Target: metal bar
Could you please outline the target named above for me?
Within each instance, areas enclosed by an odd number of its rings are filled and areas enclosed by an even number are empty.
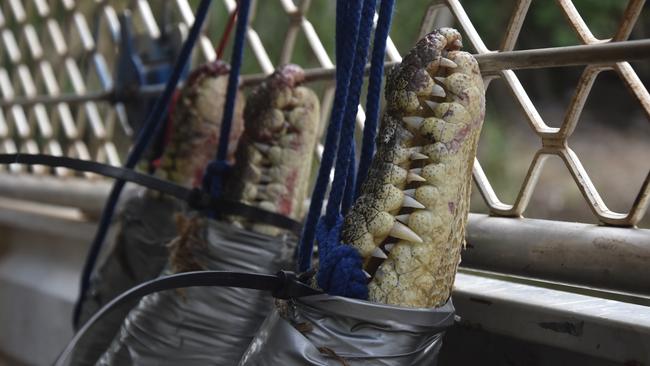
[[[461,266],[471,268],[551,281],[606,290],[612,290],[650,296],[650,278],[647,274],[650,261],[650,230],[644,229],[619,228],[577,223],[530,219],[521,219],[490,217],[478,214],[470,214],[466,238],[467,248],[463,254]]]
[[[37,104],[47,104],[70,103],[70,104],[81,103],[89,101],[99,101],[104,100],[108,101],[112,100],[114,93],[111,91],[103,91],[99,92],[89,92],[82,94],[75,94],[71,93],[56,95],[36,95],[31,97],[23,96],[16,97],[9,99],[4,99],[0,100],[0,107],[10,107],[16,105],[25,106],[29,106]]]
[[[504,70],[508,70],[574,66],[600,64],[611,64],[616,62],[641,60],[650,58],[650,39],[621,42],[611,42],[599,44],[536,49],[484,54],[475,56],[480,65],[482,73],[492,73]]]
[[[497,73],[503,70],[511,70],[584,65],[604,65],[624,61],[632,61],[650,59],[650,40],[637,40],[622,42],[613,42],[601,44],[573,46],[490,53],[474,55],[479,63],[482,72],[487,75]],[[114,91],[89,92],[83,95],[71,94],[63,94],[56,96],[39,95],[31,97],[18,97],[0,100],[0,107],[9,107],[15,105],[29,106],[39,103],[45,104],[62,103],[78,103],[90,101],[106,100],[111,102],[120,101],[135,94],[141,96],[158,95],[164,87],[155,85],[138,91],[116,95]],[[314,68],[305,70],[305,80],[309,82],[334,79],[335,69],[331,68]],[[262,73],[242,76],[242,86],[247,87],[259,84],[269,75]],[[400,62],[386,62],[386,69],[390,69],[396,66]],[[369,73],[369,65],[364,72]]]
[[[525,341],[592,356],[610,362],[596,363],[600,365],[638,365],[647,364],[650,346],[650,317],[647,306],[541,287],[518,283],[502,279],[485,277],[478,273],[468,273],[458,272],[454,286],[453,298],[457,313],[462,318],[459,326],[508,336]],[[594,364],[590,362],[578,364]],[[543,364],[556,364],[552,362]]]
[[[77,208],[94,218],[100,214],[112,183],[107,180],[91,180],[83,178],[69,177],[65,179],[44,175],[36,176],[25,174],[4,174],[0,180],[0,197],[8,197],[18,200],[24,200],[51,205]]]

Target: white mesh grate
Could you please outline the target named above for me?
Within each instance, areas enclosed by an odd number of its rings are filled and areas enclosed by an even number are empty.
[[[6,0],[0,6],[0,94],[2,98],[0,118],[0,151],[8,153],[19,152],[44,153],[105,161],[119,166],[127,150],[132,130],[122,105],[110,103],[107,99],[114,86],[113,78],[120,32],[117,14],[127,8],[131,11],[138,32],[152,38],[160,37],[163,31],[171,28],[184,35],[194,18],[192,6],[185,0],[156,1]],[[429,6],[410,10],[413,14],[423,14],[420,36],[442,23],[454,20],[466,35],[466,40],[476,51],[489,88],[491,80],[501,78],[510,90],[514,100],[523,110],[529,125],[541,142],[513,204],[502,203],[477,160],[473,177],[492,215],[519,216],[525,213],[548,156],[560,156],[596,218],[602,223],[621,226],[635,225],[645,216],[650,198],[650,173],[646,178],[631,208],[625,213],[612,212],[605,204],[579,159],[567,142],[575,129],[598,74],[606,70],[614,70],[628,87],[650,119],[650,95],[628,62],[629,56],[649,58],[650,41],[626,41],[643,10],[644,0],[630,0],[617,28],[609,39],[596,39],[570,0],[557,0],[556,4],[563,13],[583,44],[582,46],[512,52],[517,41],[532,0],[517,0],[498,50],[488,50],[459,0],[435,1]],[[274,0],[272,5],[282,9],[288,23],[287,32],[278,32],[276,39],[283,43],[278,57],[271,57],[255,27],[249,27],[247,35],[247,51],[257,62],[258,72],[268,74],[279,64],[294,61],[296,44],[302,36],[318,65],[308,70],[308,79],[313,81],[328,80],[322,90],[322,124],[327,123],[333,99],[333,50],[325,47],[316,28],[307,17],[312,1]],[[568,65],[586,65],[561,127],[551,127],[543,119],[513,70]],[[208,37],[216,19],[225,19],[224,8],[231,13],[235,8],[235,0],[224,0],[211,8],[213,24],[209,24],[195,51],[194,63],[215,59],[214,39]],[[50,174],[44,167],[29,168],[13,165],[6,174],[18,172]],[[395,45],[389,38],[387,62],[397,62],[402,59]],[[265,4],[255,3],[251,24],[265,21],[266,14],[255,13]],[[244,85],[256,84],[264,75],[244,75]],[[356,122],[362,127],[365,115],[360,107]],[[53,175],[68,176],[74,173],[58,168]],[[455,19],[440,15],[445,7]]]

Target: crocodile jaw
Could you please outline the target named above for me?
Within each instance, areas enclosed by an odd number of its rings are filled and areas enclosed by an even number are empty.
[[[364,259],[364,270],[372,276],[369,282],[369,301],[412,307],[429,307],[443,305],[449,298],[460,256],[469,207],[472,168],[485,111],[484,88],[478,65],[470,54],[460,51],[461,40],[458,32],[447,27],[428,34],[404,59],[402,63],[388,78],[386,89],[387,107],[377,139],[377,152],[359,198],[346,216],[342,234],[342,242],[354,246]]]
[[[304,79],[304,71],[296,65],[286,65],[280,68],[252,93],[248,99],[245,111],[246,129],[238,150],[236,164],[226,186],[225,194],[242,202],[298,220],[302,219],[304,212],[303,203],[306,198],[311,171],[312,157],[316,142],[319,116],[319,100],[312,90],[300,85]],[[233,218],[234,222],[258,232],[274,236],[281,234],[282,230],[266,225],[248,222],[242,218]]]

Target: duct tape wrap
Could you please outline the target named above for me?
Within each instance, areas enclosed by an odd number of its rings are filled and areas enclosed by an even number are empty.
[[[397,307],[340,297],[325,295],[318,295],[279,303],[269,316],[239,363],[240,366],[302,365],[348,365],[352,366],[363,365],[426,365],[430,366],[436,364],[445,329],[454,324],[454,310],[451,299],[441,308],[424,309]]]
[[[143,298],[125,319],[119,334],[99,361],[100,365],[229,365],[236,364],[273,306],[272,296],[267,292],[236,288],[196,288],[158,292]],[[201,234],[206,246],[194,252],[194,258],[208,270],[226,270],[262,273],[275,273],[280,270],[293,268],[292,260],[295,243],[292,239],[271,237],[237,228],[230,224],[209,220],[202,230]]]
[[[80,322],[81,326],[103,306],[123,292],[134,286],[159,276],[166,264],[168,253],[166,245],[176,234],[176,226],[174,222],[174,212],[183,212],[183,204],[177,199],[143,189],[126,201],[118,219],[118,232],[108,254],[92,279],[91,286],[82,307]],[[111,341],[118,332],[123,321],[134,303],[117,309],[101,322],[92,327],[72,357],[72,365],[93,365],[110,344]]]

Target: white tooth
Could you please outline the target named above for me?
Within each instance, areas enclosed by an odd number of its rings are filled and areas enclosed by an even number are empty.
[[[266,184],[271,182],[272,181],[270,176],[266,175],[260,175],[259,183]]]
[[[378,247],[376,247],[372,254],[372,256],[378,258],[383,259],[387,259],[387,257],[385,253]],[[392,230],[391,231],[392,233]]]
[[[432,101],[426,100],[425,101],[425,102],[429,107],[432,111],[433,110],[438,106],[438,103]]]
[[[271,146],[269,145],[264,144],[260,143],[254,143],[254,146],[259,150],[265,153],[267,153],[271,148]]]
[[[441,57],[440,62],[440,66],[444,67],[455,68],[457,67],[457,64],[451,60],[443,57]]]
[[[435,80],[444,85],[445,83],[446,77],[434,77]]]
[[[420,237],[407,226],[399,222],[395,222],[389,234],[390,236],[394,237],[408,241],[421,243],[424,241]]]
[[[395,216],[395,219],[405,224],[408,224],[408,219],[409,221],[410,214],[402,214],[404,215],[399,215]]]
[[[384,247],[385,250],[390,252],[393,248],[396,245],[394,244],[385,244]]]
[[[416,189],[407,189],[409,190],[404,190],[403,192],[406,196],[413,197],[414,197]]]
[[[411,154],[410,159],[413,160],[418,160],[426,159],[430,158],[426,155],[418,152],[415,152]]]
[[[427,180],[418,174],[411,172],[410,171],[407,175],[407,182],[409,182],[409,183],[414,181],[419,182],[423,182]]]
[[[431,95],[433,96],[440,97],[444,97],[446,96],[446,92],[445,91],[440,85],[434,84],[431,90]]]
[[[424,209],[426,207],[413,198],[409,196],[405,195],[403,199],[402,206],[403,207],[408,207],[420,209]]]
[[[364,270],[363,271],[363,272],[367,279],[370,279],[372,277],[369,273]]]
[[[416,130],[419,129],[423,122],[424,118],[416,116],[406,116],[408,117],[403,117],[403,120],[407,125]]]

